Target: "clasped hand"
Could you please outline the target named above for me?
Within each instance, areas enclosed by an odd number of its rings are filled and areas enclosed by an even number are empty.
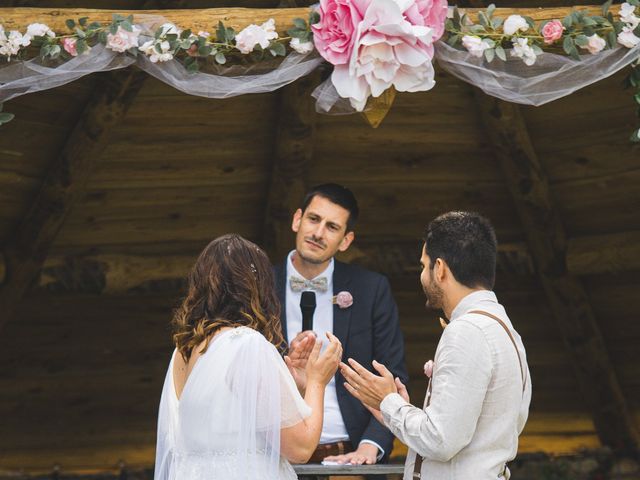
[[[329,332],[326,334],[329,342],[328,346],[321,355],[322,341],[316,338],[315,332],[309,331],[299,333],[291,344],[289,354],[284,357],[286,363],[294,379],[299,390],[304,392],[309,381],[314,381],[324,384],[328,383],[336,372],[342,356],[342,346],[338,338]]]

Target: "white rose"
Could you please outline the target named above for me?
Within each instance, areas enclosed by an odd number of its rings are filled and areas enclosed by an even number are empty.
[[[640,43],[640,37],[638,37],[633,33],[633,29],[629,27],[623,27],[623,31],[618,34],[617,39],[620,44],[628,48],[633,48]]]
[[[264,49],[268,47],[272,39],[278,38],[278,34],[275,31],[275,25],[273,19],[271,19],[260,26],[253,24],[249,25],[235,36],[236,46],[241,53],[246,54],[250,53],[258,44]]]
[[[621,6],[619,14],[621,21],[627,24],[631,29],[635,29],[640,23],[640,18],[634,14],[636,7],[625,2]]]
[[[14,30],[10,31],[7,38],[6,33],[3,29],[0,32],[0,55],[6,56],[8,61],[10,57],[18,54],[21,48],[29,45],[31,38],[25,34],[24,36],[19,32]]]
[[[169,34],[181,35],[181,30],[175,25],[171,23],[166,23],[162,25],[161,24],[162,34],[163,36]]]
[[[528,67],[534,64],[537,58],[535,52],[532,47],[528,44],[528,40],[525,38],[517,38],[513,40],[513,48],[510,54],[515,57],[521,58]]]
[[[173,55],[170,49],[170,43],[167,41],[162,41],[158,43],[156,40],[151,40],[144,43],[139,49],[141,51],[147,55],[152,63],[160,63],[168,61],[173,59]],[[159,45],[160,53],[155,45]]]
[[[55,37],[55,34],[47,25],[39,23],[31,23],[27,28],[26,35],[32,38],[38,36],[42,37],[43,36]]]
[[[466,35],[462,39],[462,44],[469,52],[472,56],[480,58],[482,57],[484,52],[490,46],[479,37]]]
[[[589,37],[588,36],[589,42],[587,45],[580,47],[587,50],[592,54],[595,54],[601,51],[605,48],[606,44],[605,40],[600,37],[596,34],[595,34]]]
[[[525,32],[529,29],[529,25],[523,17],[519,15],[510,15],[505,21],[503,26],[503,30],[506,35],[513,35],[519,31]]]
[[[115,34],[108,33],[107,38],[107,42],[106,47],[114,51],[121,53],[125,52],[131,48],[138,46],[138,38],[141,30],[136,26],[133,26],[131,33],[119,26]]]
[[[291,38],[290,45],[292,49],[301,54],[306,54],[311,52],[314,48],[314,44],[310,41],[306,42],[301,42],[299,38]]]

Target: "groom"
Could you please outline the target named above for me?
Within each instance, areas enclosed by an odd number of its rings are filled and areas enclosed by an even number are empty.
[[[351,191],[337,184],[325,184],[314,187],[306,196],[302,205],[293,216],[292,229],[296,234],[296,247],[281,264],[275,267],[276,286],[282,307],[281,318],[285,340],[291,345],[290,353],[286,360],[298,381],[304,369],[291,365],[291,359],[311,343],[314,335],[324,339],[326,330],[336,335],[343,345],[345,355],[369,366],[374,358],[386,364],[394,375],[406,381],[408,376],[404,365],[403,340],[399,326],[397,309],[387,279],[379,274],[334,260],[335,253],[346,251],[354,240],[354,228],[358,215],[357,201]],[[372,416],[368,410],[345,390],[343,377],[339,374],[326,386],[323,427],[320,444],[309,462],[318,463],[325,459],[341,463],[372,464],[387,458],[392,449],[393,435]],[[315,291],[317,305],[313,320],[313,332],[302,332],[301,293],[305,290]]]

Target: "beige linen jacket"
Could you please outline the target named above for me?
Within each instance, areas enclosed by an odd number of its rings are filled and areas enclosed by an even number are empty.
[[[504,309],[491,291],[476,291],[463,299],[452,312],[451,321],[444,331],[436,351],[430,404],[422,410],[406,402],[397,394],[389,394],[380,405],[385,424],[409,449],[403,480],[412,478],[417,453],[424,457],[420,477],[425,480],[494,480],[509,475],[504,464],[514,458],[517,452],[518,438],[526,422],[531,398],[531,384],[525,349],[519,335],[514,329]],[[484,315],[468,313],[473,310],[483,310],[500,318],[512,332],[522,363],[522,370],[513,344],[504,328],[496,321]],[[522,379],[523,374],[525,378],[524,393]]]

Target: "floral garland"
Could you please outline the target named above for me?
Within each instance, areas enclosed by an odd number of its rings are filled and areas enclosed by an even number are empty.
[[[24,34],[15,30],[6,32],[0,24],[0,60],[24,60],[32,57],[35,49],[39,49],[37,55],[44,62],[59,63],[81,55],[87,55],[97,43],[116,53],[133,56],[144,55],[153,63],[161,63],[176,59],[190,72],[195,72],[208,63],[224,65],[231,61],[245,64],[287,55],[287,48],[305,55],[316,49],[322,57],[334,66],[331,81],[339,96],[348,100],[354,109],[362,112],[370,97],[380,97],[387,89],[410,92],[430,90],[435,84],[433,66],[434,44],[444,34],[448,44],[491,62],[496,58],[506,61],[508,49],[511,56],[521,58],[526,65],[532,65],[544,50],[566,54],[578,60],[583,52],[594,54],[619,44],[631,49],[640,43],[640,0],[629,0],[622,4],[618,21],[609,10],[612,0],[603,5],[601,16],[574,11],[561,20],[555,19],[536,24],[531,18],[513,14],[505,20],[494,17],[495,5],[478,14],[480,24],[474,24],[468,16],[454,9],[452,18],[447,18],[447,0],[321,0],[318,9],[311,11],[308,20],[297,18],[285,37],[278,36],[273,18],[260,25],[252,24],[238,32],[219,22],[214,35],[204,31],[183,30],[171,23],[164,23],[152,33],[135,24],[132,16],[114,15],[111,24],[90,23],[87,17],[65,21],[70,33],[59,35],[42,23],[31,23]],[[640,66],[636,63],[626,82],[636,89],[635,99],[640,105]],[[0,124],[10,121],[13,115],[0,110]],[[640,141],[640,128],[632,136],[632,141]]]
[[[610,10],[612,0],[608,0],[602,7],[602,15],[591,15],[583,11],[573,11],[562,19],[553,19],[536,24],[529,16],[511,15],[505,19],[494,16],[495,5],[491,4],[486,10],[478,13],[479,24],[475,24],[466,14],[461,14],[456,7],[453,12],[453,18],[447,19],[445,26],[446,32],[446,41],[450,46],[460,49],[465,49],[473,56],[491,62],[496,58],[506,62],[508,49],[511,56],[519,58],[529,67],[536,62],[536,58],[546,50],[556,53],[564,53],[579,61],[581,53],[597,54],[603,50],[614,48],[620,45],[627,48],[633,48],[640,44],[640,17],[635,14],[640,14],[640,0],[628,0],[620,6],[619,20],[615,20]],[[634,64],[626,82],[630,86],[636,88],[635,101],[640,105],[640,58]],[[631,134],[631,141],[640,143],[640,127]]]

